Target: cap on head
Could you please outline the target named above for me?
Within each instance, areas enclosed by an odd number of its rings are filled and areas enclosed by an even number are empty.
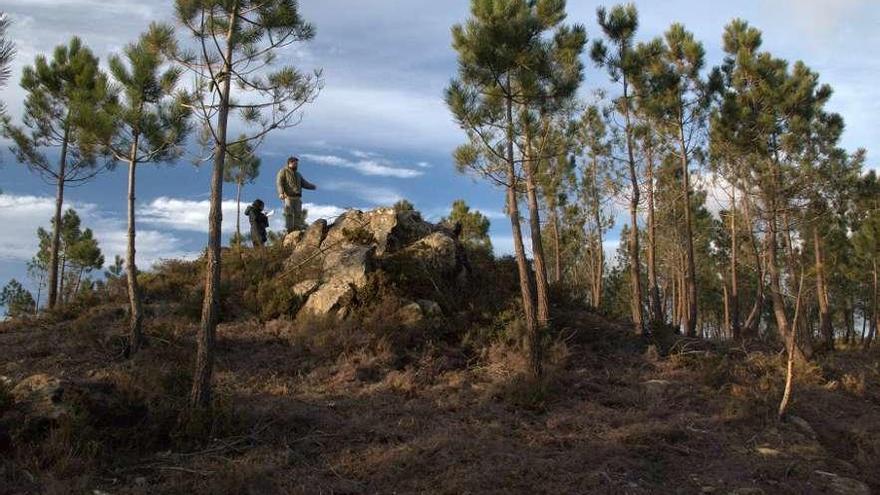
[[[299,162],[299,158],[296,156],[290,156],[287,161],[288,164],[294,163],[298,163]]]

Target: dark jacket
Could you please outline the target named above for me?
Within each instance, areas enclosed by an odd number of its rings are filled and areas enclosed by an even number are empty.
[[[258,200],[246,208],[245,215],[250,219],[251,239],[255,247],[264,245],[267,240],[268,217],[263,212],[264,205],[262,201]]]

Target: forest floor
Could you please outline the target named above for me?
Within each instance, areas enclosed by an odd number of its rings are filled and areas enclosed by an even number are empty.
[[[0,400],[0,459],[0,493],[178,494],[369,493],[703,493],[744,494],[867,493],[880,490],[880,366],[877,355],[845,350],[818,357],[814,365],[798,370],[791,411],[795,419],[779,423],[775,416],[784,377],[784,357],[769,347],[740,348],[691,340],[675,340],[658,353],[619,325],[584,311],[561,312],[547,358],[547,381],[537,384],[521,379],[522,358],[509,345],[495,344],[476,356],[428,338],[415,352],[402,351],[387,337],[361,347],[357,334],[338,335],[324,327],[250,321],[222,324],[218,331],[215,415],[202,426],[176,416],[186,403],[194,354],[195,325],[155,314],[146,328],[152,345],[128,361],[121,354],[125,312],[119,305],[98,307],[71,321],[0,323],[0,373],[8,386],[37,373],[69,380],[109,382],[137,406],[106,421],[83,414],[42,429],[21,427],[22,417],[11,400]],[[208,439],[193,432],[210,431]]]

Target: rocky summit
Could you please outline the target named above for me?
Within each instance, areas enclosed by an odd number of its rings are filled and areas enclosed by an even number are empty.
[[[349,210],[341,215],[331,225],[322,219],[316,221],[304,231],[295,231],[287,235],[282,243],[292,251],[285,264],[285,270],[295,282],[292,290],[302,300],[297,316],[320,316],[335,315],[341,318],[348,316],[353,305],[357,303],[357,294],[367,286],[371,275],[380,269],[403,261],[420,275],[433,279],[465,283],[469,266],[464,248],[450,229],[424,220],[416,210],[398,211],[392,208],[381,208],[370,211]],[[437,302],[429,299],[419,299],[402,304],[407,321],[419,320],[425,315],[436,315],[442,311]],[[384,270],[393,276],[395,270]]]

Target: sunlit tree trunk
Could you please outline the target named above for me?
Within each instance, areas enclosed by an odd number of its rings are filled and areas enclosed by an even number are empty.
[[[643,298],[641,276],[638,216],[638,209],[640,200],[639,183],[634,152],[633,133],[630,114],[629,101],[629,88],[627,79],[624,75],[623,82],[623,109],[625,124],[625,132],[628,160],[631,195],[629,208],[631,228],[629,242],[631,301],[631,313],[635,332],[640,335],[645,333],[642,302]]]
[[[834,350],[834,332],[831,317],[827,289],[825,281],[825,273],[824,257],[818,228],[814,225],[813,232],[816,279],[817,299],[819,310],[819,327],[820,333],[823,337],[825,345],[828,350]]]
[[[219,318],[221,263],[222,194],[223,176],[227,145],[226,141],[231,87],[231,75],[221,80],[221,99],[219,106],[216,135],[218,140],[214,155],[214,163],[211,180],[211,196],[209,216],[209,231],[206,261],[206,274],[205,295],[202,312],[194,379],[191,394],[192,407],[204,409],[211,406],[211,382],[213,369],[215,333]],[[233,54],[234,35],[238,21],[239,3],[235,1],[231,10],[226,45],[224,74],[230,74]]]
[[[64,134],[59,161],[59,171],[57,176],[55,209],[54,216],[54,225],[49,266],[48,299],[47,305],[49,309],[53,309],[59,303],[59,292],[60,288],[59,277],[59,261],[61,228],[62,210],[63,206],[67,159],[68,144],[70,135],[70,114],[68,113],[65,124]]]
[[[650,311],[654,322],[660,323],[664,321],[663,309],[660,300],[660,292],[658,282],[656,262],[656,230],[654,196],[654,163],[653,148],[648,145],[645,150],[646,154],[646,196],[648,212],[648,244],[647,255]]]
[[[540,377],[542,373],[542,362],[540,342],[531,277],[523,243],[518,202],[517,177],[514,162],[514,135],[513,100],[509,74],[506,83],[507,96],[506,100],[507,136],[507,159],[505,165],[507,169],[507,208],[512,230],[515,257],[517,264],[526,327],[531,374],[535,377]]]
[[[130,356],[139,351],[143,343],[143,334],[142,330],[143,318],[143,310],[138,279],[136,260],[136,235],[135,212],[136,190],[136,172],[139,135],[134,132],[130,154],[128,184],[128,228],[126,262],[128,291],[130,306],[130,327],[129,348]]]
[[[681,171],[682,175],[684,222],[686,246],[686,270],[685,274],[687,293],[687,306],[682,323],[686,336],[696,336],[697,312],[697,291],[693,233],[692,223],[689,163],[685,137],[683,117],[680,109],[678,126],[679,136]]]

